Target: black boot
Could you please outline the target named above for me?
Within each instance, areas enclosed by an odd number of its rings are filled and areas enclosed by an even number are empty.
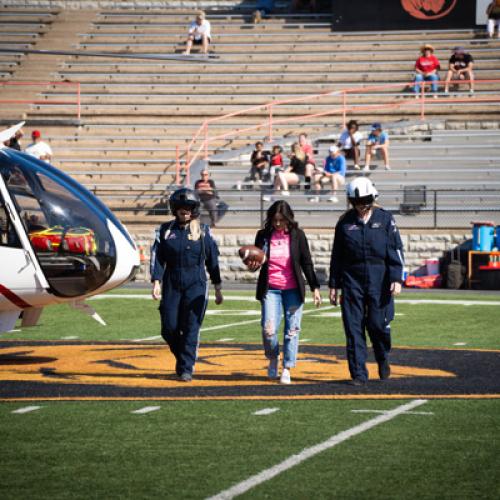
[[[384,360],[378,363],[378,367],[379,377],[381,380],[385,380],[390,378],[391,370],[389,362],[387,359]]]

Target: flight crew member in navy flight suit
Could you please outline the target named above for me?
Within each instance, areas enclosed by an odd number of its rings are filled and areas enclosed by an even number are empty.
[[[156,233],[156,238],[151,250],[151,279],[153,283],[152,297],[156,300],[160,299],[161,333],[176,359],[176,373],[181,381],[191,382],[198,349],[200,328],[205,314],[208,298],[208,287],[206,269],[215,288],[215,302],[218,306],[223,302],[217,245],[210,233],[209,226],[199,223],[200,201],[196,193],[192,189],[180,188],[170,196],[169,205],[175,219],[160,226]]]
[[[366,367],[367,351],[365,328],[370,338],[378,366],[380,379],[387,379],[390,375],[389,353],[391,348],[390,322],[394,317],[394,295],[400,294],[404,267],[403,248],[399,232],[391,213],[374,204],[379,194],[370,180],[365,177],[358,177],[347,186],[347,197],[353,208],[347,211],[339,220],[336,226],[334,241],[331,257],[329,282],[330,292],[330,302],[334,305],[341,304],[343,322],[346,337],[348,365],[353,385],[362,386],[368,381],[368,372]]]

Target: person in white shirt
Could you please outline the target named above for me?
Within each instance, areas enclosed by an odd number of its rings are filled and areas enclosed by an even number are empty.
[[[38,159],[48,162],[51,160],[53,153],[51,147],[45,142],[41,138],[41,134],[39,130],[34,130],[32,133],[32,138],[33,142],[25,148],[25,152],[30,155]]]
[[[200,11],[196,16],[196,20],[192,22],[188,31],[188,37],[186,43],[186,49],[183,54],[185,55],[189,55],[193,45],[202,45],[202,54],[207,54],[211,38],[211,28],[210,23],[207,19],[206,21],[204,12]]]
[[[364,135],[359,130],[358,124],[356,120],[350,120],[347,124],[345,129],[339,137],[338,146],[346,158],[354,161],[354,167],[357,171],[361,168],[359,166],[360,150],[360,143]]]

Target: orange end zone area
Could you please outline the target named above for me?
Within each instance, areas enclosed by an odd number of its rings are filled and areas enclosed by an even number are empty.
[[[293,382],[292,386],[283,386],[266,378],[267,362],[259,345],[249,344],[203,344],[200,349],[194,381],[189,384],[179,382],[174,375],[174,361],[166,345],[126,343],[106,343],[3,341],[0,345],[0,400],[99,400],[168,399],[172,400],[239,399],[361,399],[432,397],[447,398],[452,397],[499,398],[500,352],[492,351],[395,348],[392,354],[392,378],[386,381],[378,380],[376,363],[369,361],[370,383],[364,388],[348,386],[349,375],[344,348],[340,346],[318,345],[302,346],[298,364],[292,372]]]

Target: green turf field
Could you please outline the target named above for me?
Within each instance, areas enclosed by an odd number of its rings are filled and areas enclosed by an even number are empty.
[[[160,402],[161,410],[140,416],[130,412],[145,405],[135,402],[81,403],[43,403],[38,411],[22,415],[11,414],[20,404],[6,403],[0,406],[0,423],[2,430],[2,475],[0,494],[3,499],[39,498],[202,498],[213,495],[307,447],[322,441],[334,434],[372,418],[374,414],[352,413],[356,409],[387,409],[396,407],[402,401],[282,401],[278,402]],[[500,459],[498,440],[499,422],[497,401],[481,401],[431,401],[418,408],[432,415],[404,415],[344,442],[246,493],[247,498],[375,498],[379,499],[394,498],[495,498],[499,497],[498,474]],[[280,411],[266,416],[254,416],[253,412],[266,407],[278,407]]]
[[[381,400],[150,401],[5,402],[0,405],[1,498],[173,498],[208,498],[306,449],[402,405],[409,400]],[[368,499],[500,498],[500,443],[500,399],[432,399],[415,409],[412,414],[403,414],[360,433],[247,491],[240,498],[301,499],[329,498]],[[393,324],[394,346],[434,347],[450,349],[500,349],[500,295],[403,293],[396,307],[397,316]],[[109,324],[106,328],[64,305],[45,309],[38,327],[4,335],[2,339],[60,339],[77,336],[80,341],[113,341],[143,339],[159,335],[158,305],[147,298],[107,298],[89,301]],[[256,343],[260,340],[259,309],[250,292],[227,292],[228,297],[241,297],[245,300],[228,300],[218,308],[212,303],[204,323],[203,342],[213,342],[231,338],[231,342]],[[307,304],[300,337],[308,344],[340,344],[344,342],[339,310],[324,303],[320,311]],[[147,291],[121,290],[109,295],[147,295]],[[149,413],[131,413],[147,406],[160,407]],[[267,407],[277,411],[261,416],[253,413]],[[28,406],[40,407],[26,413],[11,413]],[[430,299],[433,303],[406,303]]]
[[[434,303],[397,303],[395,320],[392,324],[394,346],[427,346],[453,348],[456,343],[463,343],[472,348],[500,348],[500,295],[415,294],[406,292],[400,296],[400,301],[445,300],[450,304]],[[62,339],[66,337],[77,337],[81,340],[127,340],[148,338],[159,335],[159,322],[158,303],[150,300],[147,290],[136,291],[127,290],[109,294],[104,298],[88,301],[108,324],[105,328],[89,317],[74,311],[66,305],[50,307],[44,311],[39,325],[33,328],[2,335],[2,339]],[[259,311],[259,302],[252,300],[253,292],[226,292],[227,297],[249,297],[244,301],[226,300],[223,305],[217,307],[211,300],[203,326],[202,341],[210,342],[229,337],[238,342],[260,342]],[[344,338],[339,308],[330,307],[325,298],[321,310],[316,310],[312,304],[306,304],[301,337],[312,343],[343,344]],[[496,305],[462,305],[463,301],[496,303]],[[139,295],[145,298],[110,298],[117,295]],[[235,323],[243,323],[235,326],[227,326]],[[209,329],[214,327],[221,327],[214,330]]]

